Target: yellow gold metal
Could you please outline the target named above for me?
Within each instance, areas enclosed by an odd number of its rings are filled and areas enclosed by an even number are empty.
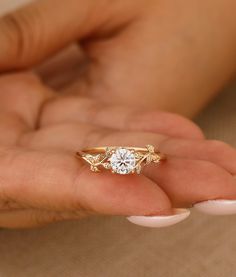
[[[94,172],[100,172],[100,169],[103,168],[110,170],[114,173],[127,174],[131,173],[135,173],[140,174],[143,166],[147,165],[151,163],[159,163],[166,158],[164,154],[160,153],[159,151],[155,151],[154,146],[147,144],[145,148],[139,147],[112,146],[96,147],[83,149],[83,150],[76,153],[77,157],[82,159],[90,165],[90,169]],[[118,150],[126,151],[132,157],[131,162],[133,162],[132,167],[128,164],[129,168],[129,171],[127,170],[122,173],[114,171],[113,163],[112,165],[111,161],[112,157],[116,152]]]

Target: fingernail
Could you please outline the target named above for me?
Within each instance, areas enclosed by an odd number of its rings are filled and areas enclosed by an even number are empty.
[[[194,205],[194,208],[199,211],[207,214],[214,215],[225,215],[236,214],[236,200],[210,200],[202,202],[201,202]]]
[[[131,216],[127,217],[127,218],[130,222],[141,226],[157,228],[170,226],[178,223],[184,220],[190,215],[190,211],[187,209],[174,209],[174,213],[173,215],[163,216],[160,215],[156,216]]]

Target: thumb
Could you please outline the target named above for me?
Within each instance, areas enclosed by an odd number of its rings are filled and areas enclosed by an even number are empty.
[[[94,12],[97,8],[98,2],[90,0],[85,1],[81,0],[68,0],[64,1],[52,0],[41,0],[30,4],[5,16],[0,19],[0,70],[6,70],[22,68],[30,66],[44,59],[67,45],[77,39],[85,36],[93,30],[97,16],[94,16]]]

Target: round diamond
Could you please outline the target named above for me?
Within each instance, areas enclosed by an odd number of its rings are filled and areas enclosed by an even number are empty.
[[[129,150],[124,148],[118,148],[112,155],[110,159],[111,167],[113,171],[119,174],[128,174],[134,170],[135,168],[135,154]]]

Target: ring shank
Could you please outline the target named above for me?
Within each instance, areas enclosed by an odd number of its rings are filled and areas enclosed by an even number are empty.
[[[87,153],[101,153],[106,152],[107,148],[111,149],[124,148],[129,150],[133,150],[143,152],[147,152],[147,148],[138,147],[134,147],[120,146],[112,146],[110,147],[100,147],[86,148],[82,150],[82,152]]]
[[[110,150],[111,149],[124,148],[129,150],[133,150],[139,152],[147,153],[148,152],[147,148],[139,147],[121,146],[112,146],[106,147],[108,146],[104,146],[102,147],[98,147],[86,148],[81,151],[78,151],[76,154],[77,156],[82,157],[87,154],[98,154],[105,153],[109,147]],[[155,153],[159,155],[161,161],[166,159],[166,155],[162,153],[158,152],[160,151],[155,151]]]

